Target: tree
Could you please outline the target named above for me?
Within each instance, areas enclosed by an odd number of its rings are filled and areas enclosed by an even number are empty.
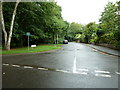
[[[119,16],[117,12],[119,11],[119,6],[120,8],[119,2],[117,2],[114,4],[111,2],[109,2],[106,6],[103,13],[102,13],[101,17],[99,21],[100,21],[100,27],[102,28],[100,28],[103,33],[104,31],[104,33],[101,37],[101,42],[103,43],[110,44],[114,46],[117,46],[120,39],[117,38],[120,36],[119,29],[118,28],[120,23],[119,20]]]
[[[3,4],[0,0],[0,10],[1,8],[0,13],[2,26],[2,29],[4,33],[5,43],[5,47],[7,47],[7,33],[5,29],[4,19],[3,14],[3,13],[2,4]]]
[[[7,36],[7,33],[5,29],[4,19],[3,14],[2,5],[2,1],[1,4],[1,10],[2,24],[2,29],[4,33],[5,42],[5,46],[6,50],[10,50],[11,39],[12,37],[13,29],[15,17],[18,4],[19,4],[19,0],[17,0],[16,5],[15,3],[15,7],[13,13],[10,27],[9,36]]]
[[[83,29],[83,25],[81,24],[77,24],[79,23],[72,22],[69,27],[68,30],[68,37],[73,40],[75,39],[77,33],[78,34],[82,34]],[[70,39],[70,41],[71,41],[71,40]]]
[[[11,43],[11,48],[16,47],[22,47],[27,45],[26,31],[31,33],[30,40],[30,44],[50,43],[57,43],[59,39],[63,39],[65,35],[62,33],[66,31],[67,25],[66,23],[61,16],[61,7],[56,4],[57,3],[51,2],[20,2],[16,12],[17,14],[15,18],[13,31]],[[11,19],[10,20],[12,14],[14,5],[15,3],[6,2],[3,6],[4,20],[5,22],[6,32],[9,32],[10,25]]]
[[[48,36],[48,34],[52,36],[51,38],[53,43],[57,44],[56,43],[58,42],[58,38],[62,35],[60,35],[62,31],[63,32],[64,31],[67,24],[65,22],[62,17],[61,12],[61,7],[52,2],[53,3],[43,3],[40,5],[44,7],[42,7],[45,14],[44,13],[45,18],[43,20],[43,24],[41,25],[43,25],[45,30],[45,34],[47,34]]]
[[[90,43],[92,38],[92,42],[95,41],[93,39],[95,39],[98,25],[94,22],[91,22],[89,23],[86,25],[85,25],[83,33],[84,33],[85,37],[85,39],[86,43]]]

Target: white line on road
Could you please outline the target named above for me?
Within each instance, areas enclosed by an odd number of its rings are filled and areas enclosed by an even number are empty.
[[[76,57],[74,58],[73,67],[73,73],[77,73],[76,68]]]
[[[95,76],[107,77],[111,77],[111,75],[99,74],[95,74]]]
[[[10,64],[3,64],[4,66],[8,66]]]
[[[34,67],[28,66],[24,66],[24,68],[32,68]]]
[[[105,73],[109,74],[111,72],[107,71],[103,71],[95,70],[96,73]]]
[[[77,69],[81,71],[86,71],[87,73],[88,69]]]
[[[99,50],[93,49],[94,51],[98,51]]]
[[[36,69],[43,70],[47,70],[49,69],[43,68],[38,68]]]
[[[59,72],[70,73],[69,71],[61,70],[55,70]]]
[[[89,73],[84,72],[80,72],[82,73],[77,73],[80,74],[87,75]]]
[[[111,55],[101,51],[99,51],[96,49],[91,49],[93,50],[100,53],[101,54],[108,55],[114,57],[119,57],[117,56]]]
[[[21,67],[18,65],[11,65],[14,67]]]
[[[116,74],[120,75],[119,71],[118,73],[117,71]]]

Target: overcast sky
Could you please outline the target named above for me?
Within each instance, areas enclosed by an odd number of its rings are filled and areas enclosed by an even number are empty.
[[[102,11],[103,13],[104,8],[108,2],[108,1],[115,2],[117,1],[115,0],[57,0],[57,4],[61,6],[62,8],[62,16],[64,19],[65,20],[69,22],[75,22],[83,24],[88,24],[90,22],[94,22],[98,23],[101,13]]]

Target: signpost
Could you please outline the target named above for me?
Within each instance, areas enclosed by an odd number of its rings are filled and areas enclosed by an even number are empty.
[[[29,49],[29,40],[30,32],[28,32],[27,31],[26,36],[28,36],[28,51]]]

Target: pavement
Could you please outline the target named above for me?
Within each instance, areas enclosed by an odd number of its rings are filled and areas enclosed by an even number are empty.
[[[2,87],[5,88],[118,88],[119,86],[119,75],[120,77],[119,65],[120,61],[118,60],[118,56],[111,55],[104,53],[89,46],[84,44],[78,43],[67,43],[69,44],[64,44],[61,49],[59,49],[53,52],[38,53],[34,54],[14,55],[3,56],[2,59],[2,78],[3,82]]]
[[[116,56],[120,57],[120,51],[108,48],[107,47],[99,46],[91,44],[85,44],[89,46],[89,47],[93,47],[92,48],[102,52],[107,54]]]

